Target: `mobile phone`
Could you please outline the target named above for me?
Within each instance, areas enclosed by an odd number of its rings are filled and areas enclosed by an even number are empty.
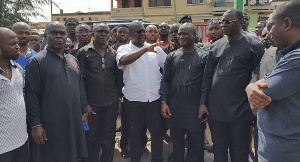
[[[83,122],[83,127],[84,131],[89,131],[89,127],[87,123],[85,122]]]
[[[202,124],[203,123],[206,123],[208,120],[208,114],[206,113],[202,115],[200,120]]]

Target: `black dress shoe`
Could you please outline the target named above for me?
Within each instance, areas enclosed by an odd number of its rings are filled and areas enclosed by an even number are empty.
[[[125,159],[129,157],[130,156],[129,153],[128,149],[125,147],[123,148],[121,148],[121,155],[123,159]]]

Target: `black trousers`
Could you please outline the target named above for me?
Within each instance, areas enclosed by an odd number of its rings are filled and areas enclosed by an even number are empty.
[[[122,106],[123,108],[121,114],[121,132],[120,147],[123,148],[124,148],[128,146],[129,136],[129,125],[128,118],[126,112],[126,108],[125,108],[123,103],[122,102]],[[146,146],[148,140],[146,135],[147,129],[146,123],[144,121],[144,126],[143,130],[141,134],[141,146]]]
[[[100,160],[102,162],[111,162],[113,161],[113,157],[115,144],[115,132],[117,116],[117,111],[118,101],[108,106],[107,106],[100,110],[95,109],[94,112],[97,114],[92,115],[91,119],[90,119],[88,124],[90,129],[89,130],[86,134],[87,145],[88,153],[88,161],[91,162],[99,162],[99,157],[100,149],[102,149],[102,152]]]
[[[124,108],[124,104],[122,103],[121,121],[121,132],[120,147],[123,148],[127,147],[128,146],[129,134],[129,127],[128,118],[126,114],[126,109]]]
[[[26,143],[24,144],[20,147],[5,153],[1,154],[0,155],[0,161],[3,162],[27,162],[29,158],[28,142],[24,142]]]
[[[142,102],[130,101],[124,98],[124,107],[127,113],[129,124],[129,137],[131,157],[131,162],[140,162],[141,158],[141,149],[143,149],[141,142],[141,133],[143,132],[144,120],[146,123],[147,127],[150,132],[151,136],[151,147],[152,157],[151,162],[163,162],[162,156],[163,148],[161,121],[161,114],[160,105],[161,107],[160,99],[152,102]]]
[[[231,150],[231,157],[230,157],[232,162],[248,162],[249,153],[250,139],[250,126],[251,122],[250,121],[244,122],[243,121],[239,122],[223,122],[210,119],[209,120],[209,124],[211,132],[213,144],[214,160],[214,162],[227,162],[228,160],[228,148],[232,149]]]
[[[175,127],[174,128],[170,128],[173,146],[174,162],[185,162],[183,161],[192,162],[204,162],[204,126],[202,130],[194,131],[190,131],[183,128]],[[188,152],[186,158],[186,160],[184,160],[185,150],[185,134],[187,134],[188,146]]]

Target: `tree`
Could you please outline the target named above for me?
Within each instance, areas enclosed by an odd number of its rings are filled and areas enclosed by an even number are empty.
[[[3,27],[10,27],[16,22],[20,22],[20,21],[29,23],[29,17],[34,17],[41,16],[46,17],[39,11],[42,11],[40,7],[46,5],[51,4],[52,0],[0,0],[0,26]]]

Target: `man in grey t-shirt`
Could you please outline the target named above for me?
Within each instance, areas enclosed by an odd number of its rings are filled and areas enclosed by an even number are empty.
[[[300,21],[297,10],[300,8],[300,2],[293,1],[282,6],[275,10],[269,22],[272,26],[270,32],[272,38],[275,46],[279,47],[282,57],[270,74],[263,80],[261,80],[246,89],[251,107],[252,109],[259,108],[258,113],[258,129],[259,139],[258,152],[260,161],[265,162],[300,161],[300,120],[300,76],[299,72],[300,68]]]

